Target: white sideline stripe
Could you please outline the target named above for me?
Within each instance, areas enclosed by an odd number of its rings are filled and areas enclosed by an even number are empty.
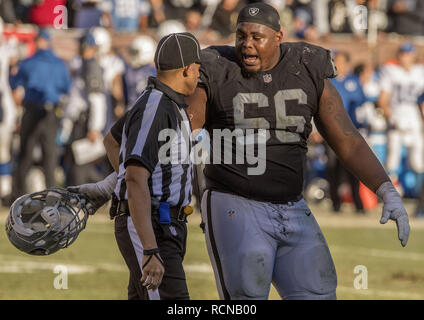
[[[208,264],[187,264],[189,265],[184,265],[184,269],[186,273],[208,273],[213,274],[213,270],[211,266]]]
[[[359,254],[363,255],[383,258],[396,259],[400,259],[404,260],[405,259],[419,261],[424,261],[424,254],[415,252],[404,252],[391,250],[379,249],[372,249],[364,247],[339,246],[330,246],[330,251],[336,251],[340,252],[344,251],[348,251],[351,253]]]
[[[35,260],[21,259],[23,260],[16,259],[16,256],[8,255],[0,255],[0,273],[32,273],[40,271],[53,271],[56,266],[61,265],[68,267],[68,273],[73,274],[95,273],[99,271],[126,272],[128,271],[127,267],[123,265],[106,263],[93,265],[85,264],[70,264],[64,261],[50,262],[44,262]],[[207,264],[188,264],[183,266],[187,273],[213,273],[211,266]]]
[[[343,291],[351,293],[357,293],[358,295],[371,296],[374,298],[379,297],[396,298],[413,299],[417,299],[421,300],[424,299],[424,295],[422,295],[415,293],[400,291],[393,291],[383,290],[373,289],[357,290],[352,287],[338,286],[336,291]]]
[[[69,273],[75,274],[94,273],[100,271],[123,272],[128,271],[126,267],[115,264],[103,264],[93,265],[73,264],[69,264],[65,262],[43,262],[32,260],[11,260],[7,261],[0,261],[0,273],[33,273],[41,270],[45,270],[52,271],[56,266],[61,265],[66,266]]]

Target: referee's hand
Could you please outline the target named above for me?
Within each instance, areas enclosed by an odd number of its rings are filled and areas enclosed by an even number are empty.
[[[140,280],[143,286],[144,286],[149,290],[156,290],[161,283],[165,270],[162,262],[159,254],[150,256],[144,255],[142,259],[142,264],[144,267],[142,271],[142,276]]]

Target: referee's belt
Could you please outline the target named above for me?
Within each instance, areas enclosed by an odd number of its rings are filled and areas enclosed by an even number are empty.
[[[175,206],[169,208],[171,218],[175,218],[179,221],[186,221],[186,217],[193,212],[193,208],[190,206]],[[117,216],[130,215],[130,211],[129,204],[127,200],[117,200],[116,207],[116,215],[113,217],[111,216],[112,219]],[[159,215],[159,203],[152,201],[151,210],[152,214]],[[111,206],[114,206],[113,202]]]

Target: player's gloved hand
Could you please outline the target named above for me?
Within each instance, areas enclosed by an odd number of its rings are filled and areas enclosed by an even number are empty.
[[[67,190],[72,193],[77,193],[82,195],[88,200],[87,207],[90,214],[93,214],[110,199],[117,181],[117,176],[115,171],[103,180],[96,183],[85,184],[77,186],[71,186],[67,187]]]
[[[380,224],[384,224],[390,219],[396,221],[398,232],[398,237],[401,242],[402,246],[406,246],[409,236],[410,231],[409,220],[408,215],[403,205],[402,200],[399,194],[391,182],[387,181],[380,186],[376,192],[376,194],[384,201],[382,216],[380,220]]]

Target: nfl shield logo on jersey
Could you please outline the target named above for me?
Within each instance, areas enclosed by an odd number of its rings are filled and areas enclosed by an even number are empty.
[[[267,74],[263,75],[263,78],[265,83],[270,83],[272,80],[272,75],[270,74]]]
[[[171,233],[173,236],[177,236],[177,232],[174,226],[170,225],[172,226],[169,226],[169,229]]]
[[[258,8],[253,7],[249,9],[249,14],[252,16],[256,16],[259,12],[259,8]]]

